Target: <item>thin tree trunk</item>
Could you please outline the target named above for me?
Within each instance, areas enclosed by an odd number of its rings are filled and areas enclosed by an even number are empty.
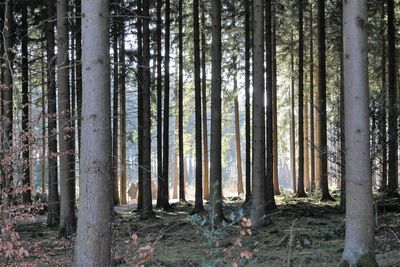
[[[304,186],[306,190],[310,190],[311,189],[310,185],[309,168],[309,134],[308,127],[309,123],[308,114],[309,109],[308,108],[308,100],[307,95],[305,95],[304,104],[304,140],[303,138],[304,146]]]
[[[311,166],[310,175],[311,175],[310,180],[311,183],[310,188],[311,190],[315,190],[315,126],[315,119],[314,114],[315,110],[314,103],[314,42],[313,19],[313,1],[310,4],[310,22],[309,26],[310,36],[310,89],[310,142],[311,153],[310,158],[311,163],[310,168]]]
[[[326,61],[325,28],[325,0],[318,0],[318,95],[319,121],[319,125],[320,129],[318,130],[319,138],[320,143],[318,149],[319,149],[320,171],[320,186],[322,193],[321,201],[334,201],[329,192],[328,183],[328,162],[327,155],[328,151],[327,142],[327,123],[326,100]]]
[[[179,110],[179,168],[179,201],[186,202],[185,195],[185,189],[184,166],[184,160],[183,127],[183,16],[182,11],[183,13],[182,1],[184,0],[179,0],[178,16],[179,18],[179,32],[178,36],[179,41],[178,45],[179,55],[178,54],[179,62],[179,82],[178,86],[179,90],[179,104],[178,102]]]
[[[56,96],[55,65],[55,38],[54,34],[55,20],[55,2],[52,0],[47,0],[47,17],[46,26],[46,36],[47,44],[46,42],[47,58],[47,77],[48,121],[48,142],[47,140],[48,148],[48,167],[49,171],[48,176],[48,185],[49,189],[48,198],[48,213],[47,224],[54,227],[59,225],[60,208],[58,188],[57,156],[57,138],[56,134],[57,130],[57,120],[54,115],[57,113]]]
[[[292,181],[292,185],[293,193],[296,193],[297,188],[296,169],[296,151],[295,130],[295,100],[294,85],[295,87],[294,78],[294,50],[293,43],[294,45],[293,34],[293,29],[291,32],[291,139],[290,147],[291,146],[290,152],[291,154],[291,167]]]
[[[42,194],[44,195],[46,192],[46,188],[47,180],[46,182],[47,174],[47,167],[46,146],[46,105],[45,107],[46,101],[46,95],[47,93],[45,81],[45,71],[44,60],[45,54],[44,56],[44,52],[42,49],[41,58],[41,85],[42,89],[41,102],[42,112],[41,116],[42,122],[42,140],[41,151],[42,173]]]
[[[212,213],[211,220],[213,225],[221,223],[223,219],[222,206],[222,199],[221,154],[221,77],[221,64],[222,60],[221,49],[221,1],[217,0],[212,0],[212,73],[211,96],[211,137],[210,144],[211,148],[210,155],[210,161],[212,162],[210,170],[210,188]]]
[[[375,237],[370,158],[369,121],[368,100],[369,96],[368,75],[367,16],[368,12],[366,0],[358,1],[344,1],[344,51],[345,55],[344,62],[345,96],[345,115],[346,155],[350,160],[346,161],[346,230],[345,245],[343,253],[343,266],[378,266],[375,259],[374,242]]]
[[[22,42],[21,46],[22,60],[22,66],[21,70],[22,76],[22,130],[23,150],[22,157],[24,162],[23,169],[23,185],[27,187],[23,190],[23,201],[26,205],[31,202],[31,192],[30,173],[31,153],[30,149],[31,147],[30,142],[31,138],[30,133],[30,124],[29,115],[30,105],[29,100],[30,96],[29,91],[29,75],[28,40],[28,7],[26,4],[22,9]]]
[[[143,206],[143,181],[145,172],[143,164],[143,83],[143,45],[142,22],[142,0],[137,0],[137,12],[139,16],[137,19],[137,40],[138,46],[137,51],[138,57],[137,61],[138,61],[137,83],[138,97],[138,146],[138,199],[137,210],[141,210]]]
[[[202,114],[201,105],[201,78],[200,45],[200,35],[199,12],[199,0],[194,0],[193,5],[193,18],[194,40],[194,61],[195,103],[195,147],[196,161],[195,194],[195,206],[193,212],[197,213],[204,210],[203,204],[202,171],[202,137],[201,112]]]
[[[60,179],[60,223],[59,230],[61,235],[68,235],[75,232],[76,223],[75,212],[75,170],[74,166],[75,160],[74,133],[73,126],[71,122],[70,88],[69,81],[69,51],[68,11],[68,1],[64,0],[59,0],[57,3],[57,76],[58,98],[58,117],[59,125]]]
[[[203,127],[203,178],[204,176],[203,183],[203,195],[204,199],[209,200],[210,196],[209,195],[209,180],[208,147],[208,142],[207,107],[207,85],[206,62],[206,42],[205,31],[206,27],[205,16],[205,8],[204,1],[201,1],[200,5],[201,5],[201,55],[202,80],[202,101],[203,119],[202,121]]]
[[[250,119],[251,121],[250,106],[250,71],[251,43],[250,14],[252,6],[252,0],[245,0],[245,115],[246,125],[245,132],[246,138],[245,136],[246,142],[246,202],[250,200],[251,196],[251,136],[250,132],[251,126]]]
[[[235,114],[235,128],[236,152],[237,172],[238,177],[237,184],[238,195],[240,195],[244,193],[243,183],[242,172],[241,148],[240,128],[239,115],[239,111],[238,100],[237,95],[234,100]]]
[[[109,26],[109,1],[92,1],[84,0],[82,4],[82,12],[85,16],[82,21],[83,51],[82,65],[83,73],[83,104],[82,136],[81,159],[80,200],[77,232],[75,249],[74,266],[111,266],[111,215],[112,195],[113,195],[111,175],[111,124],[110,87]]]
[[[163,174],[163,168],[162,141],[162,16],[161,12],[162,6],[162,0],[157,0],[157,29],[156,27],[157,35],[157,86],[156,84],[157,90],[157,179],[158,187],[157,198],[157,202],[156,207],[159,208],[161,207],[161,194]],[[175,189],[175,183],[174,186]]]

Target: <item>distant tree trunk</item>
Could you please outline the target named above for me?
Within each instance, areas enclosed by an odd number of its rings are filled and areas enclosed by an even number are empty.
[[[157,35],[157,85],[156,83],[157,91],[157,184],[158,182],[157,202],[156,207],[159,208],[161,207],[161,194],[163,174],[163,170],[162,139],[162,13],[161,15],[162,9],[162,0],[157,0],[157,11],[156,9],[157,17],[157,29],[156,27]],[[175,189],[175,183],[174,186]]]
[[[246,150],[246,202],[250,200],[251,196],[251,135],[250,131],[251,127],[250,100],[250,71],[251,43],[250,14],[252,7],[252,0],[245,0],[245,118],[246,124],[245,128]]]
[[[121,204],[127,204],[127,191],[126,184],[127,186],[126,175],[126,78],[125,47],[125,27],[124,18],[121,18],[120,23],[120,41],[119,39],[120,47],[119,57],[120,73],[119,79],[120,87],[120,114],[121,118],[120,137],[121,142],[120,144],[121,166],[120,164],[121,186],[120,190],[121,196]],[[125,7],[125,3],[124,0],[121,0],[122,7]]]
[[[254,110],[253,127],[253,147],[254,151],[253,162],[252,193],[252,201],[251,218],[253,226],[256,227],[265,224],[265,197],[266,193],[265,168],[265,138],[264,85],[264,30],[263,0],[253,0],[253,8],[254,12],[253,25],[254,29],[253,76],[254,89],[253,90],[253,106]]]
[[[310,186],[309,167],[309,136],[308,127],[309,123],[308,114],[308,101],[307,94],[305,95],[304,104],[304,140],[303,138],[304,146],[304,186],[306,190],[311,190]]]
[[[398,111],[397,104],[398,106],[397,93],[397,76],[396,47],[396,32],[395,25],[394,0],[387,0],[388,34],[388,92],[389,108],[388,129],[389,142],[388,171],[388,186],[387,195],[392,196],[397,195],[398,183],[398,123],[397,125],[398,117]]]
[[[31,159],[30,142],[31,138],[30,133],[30,126],[29,115],[30,105],[29,100],[30,96],[29,91],[29,73],[28,38],[29,40],[28,31],[28,7],[26,4],[22,9],[22,42],[21,46],[22,60],[22,66],[21,70],[22,78],[22,128],[23,152],[22,156],[24,161],[23,170],[23,185],[27,187],[23,192],[23,202],[26,204],[31,202],[31,191],[30,186],[33,186],[30,182],[30,165]]]
[[[178,54],[179,62],[179,86],[178,84],[179,92],[179,104],[178,102],[179,109],[178,114],[179,112],[179,201],[186,202],[185,195],[185,189],[184,166],[184,155],[183,132],[183,13],[182,0],[179,0],[178,16],[179,20],[179,32],[178,37],[179,41],[178,45],[179,55]]]
[[[178,185],[179,177],[178,162],[179,162],[178,155],[178,141],[179,143],[178,134],[178,122],[177,124],[178,119],[176,115],[175,118],[175,122],[174,141],[174,172],[173,191],[173,199],[178,199]]]
[[[47,90],[45,82],[45,75],[44,56],[44,52],[42,49],[41,56],[41,81],[42,93],[41,97],[42,117],[41,115],[42,123],[42,144],[41,148],[42,178],[42,194],[46,194],[46,188],[47,168],[46,147],[46,133],[47,135],[46,128],[46,105],[45,107],[46,102],[46,98]]]
[[[170,113],[169,110],[170,78],[170,73],[169,68],[170,58],[169,53],[170,55],[170,1],[166,0],[165,3],[165,49],[164,72],[164,98],[163,135],[163,163],[162,165],[163,169],[161,195],[160,207],[164,209],[170,209],[169,200],[169,117]]]
[[[387,168],[387,129],[386,131],[387,123],[387,98],[388,92],[387,94],[386,75],[386,66],[387,68],[386,59],[386,46],[385,23],[386,25],[385,18],[385,1],[382,1],[381,4],[382,8],[381,15],[381,54],[381,75],[382,107],[381,116],[379,122],[380,139],[382,154],[382,171],[381,175],[382,175],[381,181],[380,190],[386,190],[387,186],[388,177]]]
[[[266,13],[265,24],[266,32],[265,36],[266,48],[266,91],[266,154],[266,171],[265,198],[266,204],[265,208],[267,212],[276,208],[274,197],[273,176],[273,92],[273,83],[272,76],[273,72],[272,57],[272,11],[271,0],[266,0]]]
[[[298,160],[299,158],[298,171],[297,196],[298,197],[305,197],[307,196],[304,189],[304,127],[303,113],[304,109],[304,85],[303,81],[304,75],[304,42],[303,19],[303,0],[298,0],[299,22],[299,44],[298,75],[299,89],[298,96],[299,100],[298,113],[298,127],[299,153]]]
[[[311,190],[315,190],[315,126],[314,128],[315,122],[314,113],[315,109],[314,104],[314,42],[313,19],[313,6],[311,1],[310,12],[310,41],[310,144],[311,152],[310,159],[311,163],[310,168],[311,166],[310,175],[311,175],[310,180],[311,183],[310,188]]]
[[[143,115],[142,124],[143,151],[142,158],[142,165],[144,170],[143,175],[142,193],[143,193],[141,216],[144,218],[154,217],[152,205],[151,178],[151,116],[150,89],[151,85],[150,78],[150,48],[149,9],[150,1],[144,1],[143,4],[142,16],[143,24],[143,59],[142,66],[143,64],[142,83],[142,117]]]
[[[204,199],[209,200],[210,196],[209,195],[209,180],[208,147],[208,142],[207,107],[207,90],[206,57],[206,48],[207,50],[206,44],[205,31],[206,27],[205,23],[205,10],[204,1],[201,1],[200,5],[201,7],[201,25],[202,23],[201,32],[201,57],[202,79],[202,102],[203,118],[202,122],[203,126],[203,163],[204,161],[203,168],[203,177],[204,175],[203,184],[204,182],[203,189],[203,194]]]
[[[244,193],[243,183],[242,172],[241,148],[240,128],[239,115],[238,97],[236,96],[234,100],[235,116],[235,128],[236,152],[237,172],[238,177],[237,184],[238,195],[240,195]]]
[[[291,141],[290,145],[291,147],[290,151],[291,155],[291,167],[292,181],[292,185],[293,193],[296,193],[297,188],[296,169],[296,150],[295,131],[296,133],[295,124],[295,97],[294,88],[295,84],[294,79],[294,50],[293,43],[294,45],[293,34],[293,29],[291,32],[291,87]]]
[[[328,183],[328,178],[327,139],[327,123],[326,100],[326,61],[325,28],[325,0],[318,0],[318,94],[319,122],[319,126],[320,128],[318,132],[320,141],[319,148],[320,171],[321,175],[320,178],[321,182],[320,185],[322,193],[322,201],[334,201],[329,192]]]
[[[74,266],[111,266],[111,210],[112,200],[111,159],[111,122],[109,52],[109,1],[95,1],[83,0],[82,5],[82,12],[85,16],[82,21],[83,51],[82,65],[83,69],[83,107],[82,114],[84,118],[82,122],[81,170],[80,191],[85,193],[80,194],[80,206],[75,249]]]
[[[280,195],[279,180],[279,175],[278,166],[279,162],[278,155],[278,130],[277,101],[277,55],[276,51],[277,39],[277,34],[276,9],[274,9],[273,16],[272,48],[272,58],[273,72],[272,76],[273,84],[272,100],[273,104],[272,109],[273,107],[273,175],[274,195]]]
[[[210,170],[210,190],[211,196],[212,218],[211,220],[213,225],[221,223],[223,219],[222,206],[222,194],[221,161],[221,134],[222,136],[221,127],[221,64],[222,60],[221,49],[221,1],[217,0],[212,0],[212,73],[211,96],[211,141],[210,145],[211,149],[210,154],[210,161],[212,162]]]
[[[201,106],[201,73],[200,50],[200,35],[199,12],[199,0],[194,0],[193,5],[193,11],[194,47],[194,75],[195,89],[194,87],[195,95],[195,143],[196,165],[195,190],[195,206],[193,212],[196,213],[200,212],[204,210],[203,204],[202,171],[202,134],[201,115],[202,111]]]
[[[346,157],[352,160],[346,161],[346,229],[345,247],[343,254],[343,266],[378,266],[375,259],[374,242],[375,235],[374,226],[373,201],[372,192],[369,140],[369,110],[368,98],[369,93],[368,78],[367,18],[367,1],[362,0],[358,1],[344,1],[344,52],[346,56],[344,60],[345,100]]]
[[[47,44],[46,42],[47,58],[47,76],[48,120],[48,167],[49,171],[48,178],[48,213],[47,224],[54,227],[59,225],[60,207],[58,190],[57,153],[57,121],[55,115],[57,112],[55,70],[55,42],[54,29],[55,25],[54,21],[55,11],[55,2],[52,0],[47,0],[47,20],[45,25],[46,29],[46,36]]]
[[[137,74],[138,102],[138,163],[138,199],[137,210],[141,210],[143,205],[143,181],[145,172],[143,164],[143,83],[142,85],[143,77],[143,45],[142,22],[142,0],[137,0],[137,12],[140,17],[137,18],[137,44],[138,42],[137,54],[138,70]]]
[[[112,132],[112,171],[114,186],[114,205],[118,205],[120,203],[119,190],[119,173],[118,169],[119,165],[118,140],[119,120],[119,114],[118,116],[119,107],[118,102],[119,104],[119,81],[118,76],[119,76],[118,37],[118,27],[117,16],[116,12],[117,8],[114,6],[114,17],[112,21],[112,37],[113,59],[113,108],[112,106],[113,113],[112,118],[113,116],[112,125],[113,125]],[[114,4],[117,5],[117,0],[114,0]]]
[[[59,230],[61,235],[68,235],[75,232],[76,223],[75,212],[75,170],[74,166],[75,160],[74,133],[73,126],[71,122],[70,88],[69,79],[69,49],[68,11],[68,1],[61,0],[57,2],[57,77],[58,99],[59,142],[60,157],[59,161],[60,165],[60,223]]]

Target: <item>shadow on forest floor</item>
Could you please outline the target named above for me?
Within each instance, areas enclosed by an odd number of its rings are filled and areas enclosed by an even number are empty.
[[[224,213],[232,222],[226,223],[220,228],[210,228],[207,212],[193,217],[188,215],[193,207],[189,204],[175,204],[172,212],[156,210],[156,219],[141,221],[138,213],[132,212],[134,205],[117,207],[113,224],[113,250],[114,264],[118,266],[134,266],[143,264],[147,266],[241,266],[247,264],[254,266],[337,266],[342,256],[345,229],[344,216],[337,207],[338,203],[322,203],[314,196],[307,198],[296,199],[288,195],[282,195],[276,197],[278,209],[270,214],[271,224],[254,231],[246,228],[246,218],[250,216],[248,208],[236,199],[225,199]],[[41,215],[35,223],[17,225],[17,230],[24,246],[29,252],[29,257],[24,259],[24,263],[33,263],[39,266],[70,266],[73,256],[74,237],[67,239],[59,239],[56,229],[45,226],[45,217]],[[379,266],[400,266],[400,213],[379,209],[376,230],[376,249]]]

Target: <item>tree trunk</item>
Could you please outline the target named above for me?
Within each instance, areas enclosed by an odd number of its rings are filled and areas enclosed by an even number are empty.
[[[137,0],[137,12],[139,16],[137,19],[137,44],[138,42],[137,54],[138,70],[137,74],[138,102],[138,163],[138,197],[137,210],[142,210],[143,202],[143,181],[145,172],[143,164],[143,83],[142,85],[143,77],[143,45],[142,22],[142,0]]]
[[[251,134],[250,132],[251,126],[250,119],[251,121],[250,93],[250,71],[251,43],[250,14],[252,6],[252,0],[245,0],[245,116],[246,126],[245,130],[246,148],[246,202],[250,200],[251,196]]]
[[[266,198],[265,163],[265,140],[264,95],[264,25],[263,4],[263,0],[254,0],[253,3],[254,17],[253,24],[254,30],[253,75],[254,82],[253,97],[254,116],[253,121],[253,147],[254,151],[253,162],[252,199],[251,220],[254,227],[260,226],[265,224],[265,202]]]
[[[237,184],[238,195],[240,195],[244,193],[243,183],[242,172],[241,148],[240,128],[239,115],[238,97],[236,96],[234,100],[235,116],[235,130],[236,152],[237,172],[238,177]]]
[[[265,198],[266,204],[265,208],[267,212],[276,208],[274,197],[273,176],[273,106],[273,94],[272,92],[273,88],[272,73],[273,75],[272,64],[272,31],[271,27],[272,17],[272,11],[271,0],[266,0],[266,15],[265,24],[266,32],[265,36],[266,48],[266,107],[266,170]]]
[[[58,166],[57,159],[57,138],[56,134],[57,130],[57,120],[54,115],[57,113],[56,96],[55,65],[55,42],[54,29],[55,25],[54,21],[55,11],[55,2],[52,0],[47,0],[47,19],[45,27],[46,27],[46,36],[47,44],[46,42],[47,58],[47,76],[48,120],[48,170],[49,168],[48,177],[48,213],[47,224],[53,227],[59,225],[60,207],[58,189],[58,174],[57,170]]]
[[[346,230],[345,246],[343,256],[343,265],[350,266],[378,266],[375,260],[374,241],[375,236],[372,191],[370,158],[369,143],[369,113],[368,96],[369,92],[368,81],[368,59],[367,36],[367,0],[362,0],[358,1],[344,1],[344,51],[345,55],[344,62],[345,96],[345,113],[346,119],[345,123],[346,147],[346,157],[352,160],[346,161]]]
[[[69,75],[69,49],[68,11],[68,1],[64,0],[57,0],[57,76],[58,98],[59,143],[60,181],[60,223],[59,230],[61,235],[68,235],[75,232],[76,223],[75,214],[75,170],[74,166],[75,160],[74,133],[71,121]]]
[[[304,186],[306,190],[311,190],[310,186],[309,167],[309,136],[308,127],[309,123],[308,114],[308,103],[307,94],[305,95],[304,104],[304,140],[303,138],[304,146]]]
[[[210,196],[209,195],[209,180],[208,147],[208,138],[207,105],[207,90],[206,57],[206,48],[207,50],[206,44],[205,31],[206,27],[205,16],[205,10],[204,1],[201,1],[200,5],[201,5],[201,55],[202,80],[202,102],[203,118],[202,122],[203,126],[202,131],[203,129],[203,178],[204,176],[203,183],[203,195],[204,199],[209,200]]]
[[[307,196],[304,189],[304,127],[303,123],[304,99],[304,85],[303,81],[304,75],[304,43],[303,20],[303,0],[298,0],[299,22],[299,44],[298,57],[299,55],[298,64],[298,77],[299,87],[298,98],[299,103],[298,108],[298,132],[299,148],[298,152],[299,154],[298,159],[299,160],[298,169],[297,197],[305,197]]]
[[[321,201],[334,201],[329,192],[328,183],[328,163],[327,154],[328,150],[327,143],[327,124],[326,101],[326,61],[325,28],[325,0],[318,0],[318,94],[319,122],[319,131],[318,131],[320,143],[318,149],[319,149],[320,171],[320,185],[322,193]]]
[[[30,96],[29,91],[29,75],[28,40],[29,39],[28,32],[28,7],[25,5],[22,9],[22,42],[21,46],[22,60],[21,77],[22,75],[22,132],[23,150],[22,157],[24,162],[23,167],[23,185],[27,187],[23,190],[23,201],[26,205],[31,202],[31,191],[30,187],[33,185],[30,182],[30,165],[31,161],[30,140],[32,139],[30,135],[30,126],[29,115],[30,105],[29,100]]]
[[[292,181],[292,185],[293,193],[296,193],[297,188],[296,169],[296,148],[295,131],[296,133],[295,124],[295,97],[294,88],[295,84],[294,79],[294,50],[293,29],[291,32],[291,87],[291,139],[290,147],[291,146],[290,152],[291,154],[291,167]]]
[[[315,109],[314,104],[314,42],[313,19],[313,6],[311,1],[310,12],[310,26],[309,24],[310,30],[310,72],[310,113],[310,142],[311,152],[310,159],[311,163],[310,168],[311,166],[310,175],[311,175],[310,180],[311,184],[310,187],[311,191],[315,189],[315,130],[314,126],[315,124],[314,113]]]
[[[120,182],[121,204],[127,204],[127,192],[126,183],[127,185],[126,176],[126,74],[125,51],[125,27],[124,18],[121,18],[119,27],[120,31],[120,41],[119,39],[120,47],[119,57],[120,73],[119,79],[120,89],[120,115],[121,119],[120,136],[120,155],[121,159],[120,170],[121,180]],[[125,4],[124,0],[121,0],[121,4],[124,9]]]
[[[118,169],[119,165],[118,140],[119,120],[118,112],[119,110],[118,101],[119,95],[119,81],[118,76],[119,76],[118,37],[119,34],[118,31],[117,10],[116,5],[118,0],[114,0],[114,15],[112,27],[112,33],[113,63],[113,104],[112,111],[113,109],[112,122],[113,127],[112,130],[112,171],[114,186],[114,205],[119,205],[120,201],[119,192],[119,173]]]
[[[81,60],[82,54],[82,48],[81,33],[82,35],[81,26],[81,0],[75,0],[76,12],[77,16],[76,17],[76,54],[76,85],[77,105],[78,137],[78,155],[80,155],[81,132],[82,100],[82,64]]]
[[[151,96],[150,91],[151,84],[150,77],[150,48],[149,9],[150,1],[144,1],[143,4],[142,16],[143,24],[143,59],[142,66],[143,64],[142,83],[142,117],[143,115],[142,124],[143,151],[142,154],[143,178],[142,191],[143,194],[141,216],[144,218],[154,217],[154,214],[152,206],[151,175],[151,105],[150,100]]]
[[[204,210],[203,204],[202,171],[202,134],[201,115],[202,111],[201,106],[201,73],[200,50],[200,35],[199,12],[199,0],[194,0],[193,5],[193,14],[194,44],[194,62],[195,102],[195,143],[196,165],[195,190],[195,202],[194,213],[200,212]]]
[[[46,101],[46,94],[47,90],[46,89],[45,78],[44,53],[42,49],[41,58],[41,85],[42,89],[41,102],[42,112],[41,116],[42,122],[42,138],[41,153],[42,185],[42,192],[43,196],[46,192],[46,188],[47,168],[46,144],[46,133],[47,135],[46,128],[46,105],[45,107]]]
[[[169,117],[170,113],[169,111],[170,107],[169,103],[170,85],[170,73],[169,68],[170,58],[169,53],[170,55],[170,0],[166,0],[165,3],[165,49],[164,72],[164,99],[163,134],[163,163],[162,165],[163,169],[161,194],[160,207],[165,210],[170,209],[169,200],[169,133]]]
[[[82,4],[82,12],[85,16],[82,21],[82,30],[83,44],[82,48],[83,88],[83,107],[81,159],[80,199],[77,235],[75,249],[74,266],[111,266],[111,209],[112,201],[111,158],[111,123],[110,90],[109,25],[109,1],[90,1],[84,0]]]
[[[388,82],[389,116],[388,121],[389,125],[388,132],[389,141],[388,170],[388,185],[387,196],[393,196],[397,195],[398,183],[398,125],[397,123],[398,117],[397,83],[397,78],[396,47],[396,32],[395,25],[394,2],[393,0],[387,0],[388,34]]]
[[[223,219],[222,206],[222,194],[221,161],[221,81],[221,64],[222,60],[221,49],[221,1],[217,0],[212,0],[212,73],[211,96],[211,136],[210,145],[211,149],[210,154],[210,160],[212,163],[210,170],[210,188],[212,213],[211,220],[213,225],[221,223]]]
[[[179,32],[178,37],[179,41],[178,45],[179,55],[178,54],[179,62],[179,83],[178,87],[179,93],[179,104],[178,102],[179,109],[178,114],[179,112],[179,201],[186,202],[185,195],[185,189],[184,166],[184,160],[183,127],[183,13],[182,0],[179,0],[178,16],[179,18]]]
[[[157,29],[156,27],[157,35],[157,85],[156,83],[157,91],[157,179],[158,187],[157,198],[157,202],[156,207],[159,208],[161,207],[161,194],[163,174],[163,168],[162,141],[162,13],[161,15],[162,9],[162,0],[157,0],[157,11],[156,9],[157,17]],[[175,189],[175,183],[174,186]]]

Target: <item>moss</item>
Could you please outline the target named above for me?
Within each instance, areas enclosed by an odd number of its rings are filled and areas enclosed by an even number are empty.
[[[370,255],[364,255],[358,260],[355,266],[356,267],[378,267],[378,265],[374,256]],[[340,264],[339,263],[339,267],[349,267],[351,266],[348,260],[342,260]]]

